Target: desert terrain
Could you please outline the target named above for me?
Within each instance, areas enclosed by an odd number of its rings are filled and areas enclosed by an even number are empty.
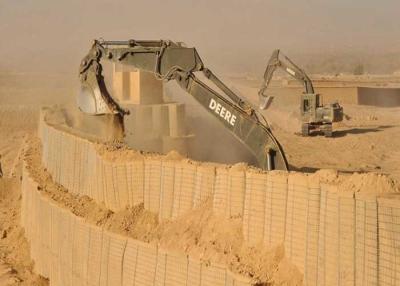
[[[376,172],[386,174],[395,179],[400,179],[399,169],[397,164],[399,145],[396,139],[399,134],[399,106],[383,107],[343,103],[338,100],[344,109],[344,121],[334,124],[334,138],[327,138],[320,136],[303,137],[299,135],[301,123],[299,105],[292,102],[288,103],[286,99],[291,98],[299,99],[302,88],[294,89],[289,89],[282,86],[282,88],[271,88],[271,94],[274,99],[269,109],[262,112],[272,126],[274,133],[284,147],[289,163],[293,170],[299,170],[307,172],[312,172],[319,169],[334,169],[341,172]],[[258,98],[257,94],[258,90],[257,85],[254,81],[235,80],[239,90],[256,106]],[[392,81],[384,85],[398,87],[398,77],[388,77]],[[351,85],[351,75],[344,78],[345,85]],[[341,96],[350,98],[351,94],[344,90]],[[316,88],[324,97],[323,89],[319,90],[318,84]],[[368,85],[376,85],[372,79]],[[353,82],[360,81],[355,76]]]
[[[2,87],[0,91],[0,147],[1,161],[4,177],[1,181],[0,206],[1,211],[0,228],[0,285],[48,285],[49,281],[34,272],[34,263],[29,254],[30,245],[24,236],[24,230],[20,225],[20,214],[21,199],[20,186],[22,162],[24,155],[31,164],[34,176],[49,196],[64,208],[70,209],[74,213],[90,222],[120,234],[168,248],[183,251],[192,256],[227,264],[238,273],[246,273],[261,282],[269,281],[275,285],[302,285],[302,277],[299,271],[285,256],[280,248],[274,249],[248,246],[241,236],[241,226],[236,219],[223,220],[214,216],[209,206],[205,205],[177,220],[162,222],[141,206],[129,208],[121,211],[111,211],[106,207],[85,196],[70,195],[65,188],[55,183],[40,163],[41,149],[37,133],[40,107],[64,104],[74,109],[72,97],[76,87],[73,80],[65,81],[65,75],[51,76],[47,75],[1,74]],[[351,104],[342,104],[346,115],[343,122],[334,125],[334,138],[327,138],[320,136],[303,137],[298,134],[300,123],[297,105],[280,102],[279,95],[287,91],[279,86],[274,88],[275,100],[268,110],[263,111],[275,135],[282,144],[292,171],[315,173],[326,181],[338,181],[348,190],[371,192],[376,193],[399,192],[400,168],[398,164],[400,157],[400,107],[380,107]],[[257,89],[254,83],[236,79],[231,81],[252,104],[257,105]],[[112,155],[113,160],[127,160],[125,151],[120,155]],[[176,154],[169,154],[169,159],[182,160],[183,156]],[[49,77],[60,84],[55,86],[48,86]],[[200,228],[204,233],[197,233]]]
[[[91,0],[81,1],[22,0],[0,2],[0,268],[0,286],[97,286],[332,286],[400,286],[400,104],[400,1],[240,0],[211,1]],[[326,108],[308,109],[322,131],[306,136],[308,128],[301,113],[320,99],[323,104],[340,103]],[[266,110],[259,110],[258,92],[265,76],[277,67],[265,95],[270,96]],[[343,115],[343,120],[334,121],[332,138],[330,121]],[[308,101],[300,101],[306,88]]]
[[[48,285],[48,281],[33,272],[33,263],[29,254],[29,245],[24,236],[24,232],[20,225],[20,211],[21,195],[20,191],[21,167],[26,140],[36,136],[40,105],[45,104],[57,104],[58,100],[65,103],[62,98],[74,88],[63,86],[63,76],[58,77],[54,83],[52,75],[15,73],[2,72],[0,76],[0,93],[1,109],[0,114],[1,135],[0,144],[1,164],[3,175],[0,185],[1,190],[0,201],[1,214],[0,225],[2,236],[0,243],[0,285]],[[57,99],[51,97],[55,92],[61,96]]]

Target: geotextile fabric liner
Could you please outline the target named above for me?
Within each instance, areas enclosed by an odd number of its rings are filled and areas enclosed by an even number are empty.
[[[321,185],[321,201],[320,220],[319,241],[318,264],[318,282],[322,285],[354,285],[355,243],[355,202],[353,193],[339,193],[336,186]]]
[[[390,195],[378,199],[378,217],[379,227],[378,231],[379,235],[379,267],[378,271],[379,275],[379,285],[400,285],[400,265],[399,261],[400,253],[400,205],[398,204],[398,200],[394,200]]]
[[[318,178],[300,173],[292,173],[277,171],[265,172],[232,166],[193,162],[182,160],[168,160],[161,157],[145,156],[141,159],[133,159],[127,162],[111,162],[103,158],[95,148],[93,143],[60,130],[41,120],[39,131],[43,145],[43,163],[56,181],[61,176],[66,185],[72,188],[71,192],[88,195],[98,202],[104,202],[107,207],[113,210],[119,210],[128,205],[143,203],[146,209],[158,214],[160,219],[169,219],[178,217],[211,198],[215,213],[228,218],[237,217],[242,219],[244,239],[250,244],[256,245],[261,243],[267,246],[284,246],[286,255],[304,274],[305,285],[399,285],[400,257],[400,199],[398,195],[380,195],[338,191],[337,187],[320,183]],[[190,277],[195,276],[197,272],[189,267]],[[65,157],[59,157],[60,153],[73,154]],[[75,160],[81,161],[78,167],[74,164]],[[58,150],[67,146],[72,149]],[[87,147],[76,148],[77,144]],[[84,182],[71,184],[76,180]],[[22,201],[24,205],[29,206],[28,202]],[[69,171],[74,168],[80,171]]]
[[[265,192],[267,180],[267,176],[262,173],[258,173],[248,172],[246,175],[246,191],[244,208],[243,225],[243,231],[245,239],[251,244],[255,244],[259,243],[263,241],[265,220]]]
[[[350,192],[339,192],[336,186],[321,184],[313,178],[296,173],[285,174],[276,172],[260,173],[248,170],[246,174],[245,205],[243,220],[243,233],[246,240],[250,243],[256,245],[262,241],[267,245],[278,245],[283,243],[285,247],[285,253],[297,266],[304,274],[304,281],[306,285],[398,285],[400,277],[400,198],[399,194],[379,196],[375,194],[366,194]]]
[[[171,217],[176,218],[182,214],[193,209],[194,196],[196,167],[197,166],[190,163],[182,162],[177,162],[175,165],[175,171],[173,191],[173,200],[172,213]]]
[[[94,143],[64,131],[58,129],[41,121],[39,131],[43,147],[42,162],[55,181],[74,193],[88,196],[100,203],[104,203],[110,210],[117,211],[129,206],[133,206],[142,203],[147,210],[157,213],[161,219],[174,218],[199,205],[212,196],[215,182],[215,167],[211,166],[199,167],[193,163],[174,160],[161,160],[157,158],[134,159],[126,162],[115,162],[104,159],[97,151]]]
[[[216,213],[223,216],[227,218],[240,216],[243,216],[245,187],[246,182],[244,170],[237,170],[233,168],[222,167],[218,167],[216,170],[215,187],[213,199],[213,203],[214,209]]]
[[[194,194],[193,205],[195,207],[199,206],[203,202],[210,198],[214,192],[215,177],[216,167],[204,164],[202,165],[198,165],[196,171],[196,177]]]
[[[201,286],[212,285],[230,286],[253,285],[250,279],[233,274],[225,266],[214,264],[205,264],[182,253],[168,251],[153,245],[110,232],[102,228],[87,223],[84,219],[57,205],[38,190],[38,185],[30,176],[24,167],[22,190],[22,208],[21,223],[25,230],[25,234],[31,245],[31,256],[35,262],[34,268],[36,272],[50,280],[50,285],[147,285],[151,286],[160,285],[197,285]]]
[[[378,212],[377,197],[374,195],[370,195],[356,194],[355,199],[356,225],[356,229],[355,233],[356,237],[355,271],[356,279],[356,285],[378,285]]]

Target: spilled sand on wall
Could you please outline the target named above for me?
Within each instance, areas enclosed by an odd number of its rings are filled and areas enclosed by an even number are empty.
[[[270,248],[260,245],[253,246],[247,245],[243,238],[241,226],[241,218],[226,219],[213,214],[211,203],[207,200],[198,208],[176,219],[159,221],[157,215],[145,210],[142,204],[115,212],[108,210],[104,205],[98,204],[86,196],[80,196],[70,193],[63,187],[53,182],[51,177],[42,167],[40,161],[41,146],[38,139],[31,139],[30,147],[26,154],[27,168],[39,185],[39,190],[52,199],[61,207],[66,208],[89,222],[120,234],[149,243],[158,245],[166,249],[180,251],[200,260],[206,264],[211,262],[225,264],[233,272],[250,277],[257,283],[274,283],[274,285],[301,285],[303,276],[299,271],[285,256],[283,246],[278,246],[274,248]]]

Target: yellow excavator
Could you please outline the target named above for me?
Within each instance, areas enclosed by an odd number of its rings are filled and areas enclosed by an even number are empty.
[[[102,61],[106,60],[123,65],[128,65],[140,70],[154,73],[157,79],[166,81],[175,80],[181,88],[191,95],[199,104],[214,116],[231,134],[248,148],[255,157],[260,167],[267,170],[288,170],[288,164],[281,146],[273,134],[265,118],[245,100],[237,95],[230,89],[204,65],[195,48],[186,47],[182,43],[162,40],[153,41],[145,40],[111,41],[95,40],[87,55],[81,60],[80,73],[81,88],[78,98],[78,105],[81,111],[92,115],[107,114],[115,114],[122,117],[128,112],[111,96],[104,81]],[[214,84],[220,91],[214,90],[197,78],[196,72],[202,72],[208,80]]]

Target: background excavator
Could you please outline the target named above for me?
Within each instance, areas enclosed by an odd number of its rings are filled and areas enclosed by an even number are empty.
[[[262,115],[252,108],[250,104],[233,92],[208,69],[203,64],[195,48],[189,48],[180,43],[162,40],[158,41],[138,41],[134,40],[122,41],[113,41],[95,40],[89,52],[81,61],[80,72],[81,90],[78,97],[78,105],[81,111],[92,115],[113,114],[122,118],[127,112],[122,104],[117,102],[109,93],[105,83],[103,73],[102,60],[108,60],[112,62],[131,66],[137,69],[154,73],[157,79],[166,81],[175,80],[181,88],[194,97],[197,102],[210,113],[242,143],[248,148],[255,157],[260,167],[267,170],[288,170],[288,164],[281,146],[272,133],[268,124]],[[220,93],[213,89],[197,78],[195,73],[200,71],[218,88]]]
[[[303,83],[305,90],[301,97],[300,106],[300,111],[302,122],[301,132],[303,136],[309,136],[311,131],[322,131],[326,137],[332,137],[332,122],[339,122],[343,120],[343,108],[337,103],[323,105],[321,96],[315,93],[313,85],[311,80],[304,71],[295,64],[279,50],[275,50],[272,55],[269,61],[264,74],[264,80],[259,91],[260,109],[266,109],[271,101],[271,97],[266,94],[266,91],[275,71],[278,67],[282,69],[291,76]]]

